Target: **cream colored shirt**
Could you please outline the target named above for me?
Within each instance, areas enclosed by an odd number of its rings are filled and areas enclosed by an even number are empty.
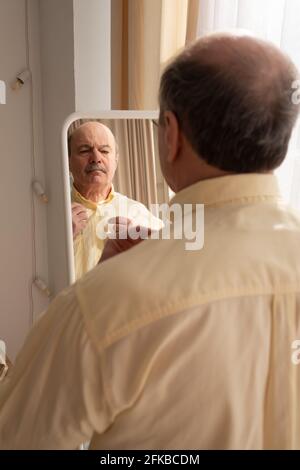
[[[75,278],[78,279],[97,265],[103,252],[106,238],[104,233],[108,220],[115,216],[121,216],[129,218],[131,212],[134,216],[132,220],[136,224],[147,226],[157,230],[161,228],[161,221],[152,215],[143,204],[114,191],[113,187],[105,200],[96,203],[85,198],[72,186],[71,198],[73,202],[81,203],[86,209],[88,217],[88,221],[86,226],[82,232],[77,235],[73,242],[74,248],[75,272]]]
[[[185,240],[147,240],[128,251],[100,265],[58,296],[32,330],[18,358],[10,379],[0,386],[0,448],[71,449],[91,438],[91,449],[227,449],[300,448],[300,366],[292,362],[292,343],[300,337],[300,217],[282,203],[274,176],[251,174],[216,178],[195,184],[176,194],[174,203],[205,203],[205,247],[197,252],[184,250]]]

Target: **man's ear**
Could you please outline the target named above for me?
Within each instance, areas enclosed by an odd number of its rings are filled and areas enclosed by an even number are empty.
[[[179,153],[180,145],[180,132],[179,128],[178,121],[175,115],[172,111],[166,111],[163,113],[164,125],[164,135],[165,143],[167,151],[167,161],[172,164],[176,159]]]

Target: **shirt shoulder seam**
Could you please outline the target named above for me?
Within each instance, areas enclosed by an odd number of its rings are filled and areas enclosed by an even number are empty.
[[[164,303],[153,310],[143,312],[131,321],[119,327],[107,335],[105,335],[100,339],[96,337],[92,323],[87,315],[88,307],[85,302],[84,296],[78,284],[76,291],[81,311],[84,318],[85,325],[91,340],[100,354],[106,349],[118,341],[131,334],[141,328],[161,319],[201,305],[221,300],[229,300],[234,298],[255,296],[260,295],[281,295],[300,292],[299,283],[266,289],[258,288],[235,289],[212,292],[208,294],[197,294],[174,302]]]

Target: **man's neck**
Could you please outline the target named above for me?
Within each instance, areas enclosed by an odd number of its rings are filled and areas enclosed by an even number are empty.
[[[81,187],[75,184],[74,185],[75,189],[86,199],[95,203],[98,203],[106,199],[111,191],[112,188],[111,185],[104,188],[87,188]]]

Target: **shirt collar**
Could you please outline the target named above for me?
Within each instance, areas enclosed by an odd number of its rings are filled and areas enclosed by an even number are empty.
[[[253,199],[265,199],[282,200],[277,179],[274,174],[237,174],[233,175],[228,175],[200,181],[180,191],[171,199],[170,204],[178,203],[181,204],[196,203],[196,202],[207,205],[222,205],[230,202]]]
[[[113,184],[112,183],[111,188],[111,189],[108,195],[105,200],[102,200],[97,203],[87,199],[78,192],[76,188],[72,184],[72,200],[79,203],[83,205],[87,208],[94,210],[96,210],[100,205],[111,202],[114,198],[115,196],[115,192]]]

